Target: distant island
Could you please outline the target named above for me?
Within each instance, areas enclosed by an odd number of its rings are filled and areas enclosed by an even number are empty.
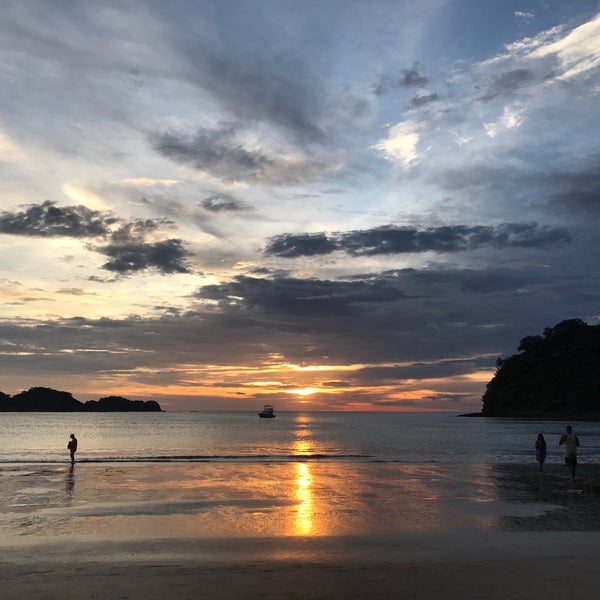
[[[518,353],[507,358],[497,360],[495,374],[482,397],[483,405],[481,416],[492,417],[547,418],[590,420],[600,420],[600,325],[592,326],[579,319],[564,320],[551,328],[546,328],[541,336],[534,335],[523,338],[518,347]]]
[[[163,411],[157,401],[134,401],[118,396],[110,396],[90,401],[84,403],[74,398],[71,393],[43,387],[33,387],[12,397],[0,391],[0,412],[98,412]]]

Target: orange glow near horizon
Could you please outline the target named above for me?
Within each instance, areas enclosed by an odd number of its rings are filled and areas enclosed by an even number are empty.
[[[96,381],[82,380],[71,392],[81,400],[94,399],[111,395],[123,396],[132,399],[155,399],[168,410],[220,410],[233,410],[249,408],[272,402],[280,411],[293,410],[300,405],[308,410],[399,412],[456,412],[476,410],[486,383],[492,378],[493,372],[480,370],[444,378],[412,379],[399,380],[388,385],[361,385],[360,371],[373,365],[299,365],[282,362],[253,367],[226,365],[203,365],[181,364],[168,369],[153,369],[143,368],[119,372],[103,372]],[[357,376],[348,376],[353,372],[357,372]]]

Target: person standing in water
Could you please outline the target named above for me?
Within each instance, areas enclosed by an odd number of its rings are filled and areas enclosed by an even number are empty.
[[[539,433],[536,440],[535,445],[536,455],[536,459],[539,465],[539,471],[541,475],[543,472],[543,468],[546,457],[547,449],[546,442],[544,437],[542,433]]]
[[[71,464],[74,464],[75,460],[75,453],[77,450],[78,443],[77,439],[73,433],[71,435],[70,433],[70,438],[68,444],[67,443],[67,448],[70,452]]]
[[[559,445],[564,445],[565,453],[565,463],[567,466],[571,477],[571,481],[575,479],[577,464],[577,449],[580,445],[579,438],[573,431],[571,425],[567,425],[565,433],[560,436]]]

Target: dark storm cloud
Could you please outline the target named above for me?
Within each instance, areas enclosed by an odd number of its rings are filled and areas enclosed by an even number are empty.
[[[0,215],[0,233],[36,237],[74,237],[78,238],[102,236],[108,233],[110,225],[117,221],[107,213],[95,211],[83,206],[58,207],[54,202],[48,200],[38,205],[28,205],[25,211],[13,212],[3,211]]]
[[[363,230],[327,235],[323,233],[307,234],[285,234],[271,238],[265,249],[265,254],[287,258],[331,253],[337,250],[342,250],[354,256],[431,252],[457,252],[488,247],[495,248],[522,247],[532,248],[537,247],[543,248],[572,241],[567,229],[557,227],[541,226],[535,223],[506,223],[496,227],[488,226],[446,226],[422,230],[406,227],[385,226],[368,230]]]
[[[270,279],[253,278],[239,275],[234,281],[218,285],[204,286],[198,293],[198,298],[212,300],[225,307],[242,307],[246,309],[286,314],[303,315],[319,317],[347,316],[358,311],[360,306],[365,303],[400,300],[405,294],[394,285],[390,285],[387,281],[339,281],[277,277]]]
[[[137,219],[130,222],[124,223],[117,229],[111,233],[111,242],[127,242],[132,239],[142,239],[145,235],[153,233],[157,230],[159,225],[155,220],[149,219]]]
[[[46,237],[109,238],[109,244],[98,246],[89,245],[89,249],[102,253],[111,259],[102,266],[108,271],[124,274],[154,268],[163,273],[185,273],[190,272],[184,261],[189,254],[184,248],[181,239],[171,239],[155,242],[144,241],[147,235],[156,233],[162,221],[140,219],[128,222],[118,218],[109,212],[93,211],[84,206],[57,207],[53,201],[46,201],[39,205],[29,205],[25,211],[11,213],[6,211],[0,214],[0,233],[16,235]]]
[[[550,203],[551,207],[570,214],[579,213],[586,215],[600,215],[600,170],[597,166],[577,172],[556,172],[549,179],[548,183],[553,191],[550,197]]]
[[[239,139],[240,133],[236,126],[227,124],[213,129],[200,127],[193,136],[175,132],[157,133],[150,136],[149,140],[155,150],[167,158],[181,164],[186,164],[225,181],[254,181],[273,184],[291,184],[315,178],[328,170],[327,161],[316,158],[307,158],[294,161],[286,160],[274,151],[270,153],[245,147]]]
[[[382,76],[377,82],[372,85],[372,90],[373,94],[379,97],[383,96],[390,92],[393,89],[399,87],[399,82],[395,81],[391,78],[387,76]]]
[[[526,189],[529,202],[534,197],[538,206],[549,207],[553,213],[567,214],[574,220],[581,219],[587,221],[589,216],[597,214],[600,210],[600,160],[597,154],[578,158],[576,165],[569,168],[557,165],[551,168],[532,168],[528,171],[511,168],[509,177],[506,168],[500,168],[480,163],[475,163],[462,169],[447,170],[439,179],[444,188],[452,192],[473,189],[487,189],[489,194],[496,190],[501,190],[515,198]],[[512,160],[518,158],[520,162],[525,163],[527,156],[521,151],[512,153]]]
[[[512,200],[519,209],[524,201],[561,217],[568,215],[570,222],[581,220],[589,225],[589,216],[597,215],[600,210],[600,172],[598,155],[577,156],[575,165],[568,166],[557,164],[552,157],[556,151],[566,158],[560,149],[560,144],[547,144],[537,152],[543,157],[549,155],[545,164],[517,167],[512,166],[503,168],[480,162],[458,169],[449,169],[436,178],[445,190],[452,193],[467,191],[504,201]],[[528,158],[527,151],[515,150],[511,152],[510,160],[526,166]],[[509,156],[498,156],[498,162],[504,162]]]
[[[413,303],[423,303],[430,299],[444,298],[450,305],[458,299],[468,297],[472,300],[481,295],[503,296],[519,294],[548,285],[553,278],[542,270],[513,270],[496,268],[487,270],[430,268],[422,270],[408,269],[387,271],[379,274],[367,274],[344,280],[304,279],[278,275],[267,278],[240,276],[229,282],[204,286],[198,290],[196,297],[219,305],[225,313],[238,314],[242,311],[257,317],[261,314],[296,319],[303,317],[342,317],[371,314],[353,327],[357,328],[369,327],[376,321],[404,311],[400,307],[405,305],[408,311],[414,308]],[[306,318],[300,321],[309,328],[310,319]]]
[[[306,52],[320,53],[315,47],[318,42],[325,43],[326,37],[314,38],[314,26],[309,28],[281,27],[278,18],[290,23],[300,15],[293,7],[290,14],[286,7],[277,3],[277,10],[260,10],[252,3],[236,3],[234,10],[224,4],[210,6],[204,3],[191,3],[184,8],[181,3],[153,2],[151,15],[174,59],[163,76],[182,79],[209,95],[219,110],[233,120],[248,124],[265,123],[302,143],[320,142],[325,136],[319,124],[325,107],[318,73],[313,72],[316,59],[306,59]],[[135,11],[130,11],[132,20],[140,20]],[[225,35],[215,34],[214,26]],[[164,66],[158,59],[157,70]],[[292,49],[302,48],[300,55]],[[146,64],[143,68],[148,69],[155,66]]]
[[[334,380],[330,381],[324,381],[320,383],[320,386],[326,388],[336,388],[351,387],[352,384],[350,382],[341,380]]]
[[[522,88],[530,85],[537,80],[536,74],[528,69],[520,68],[503,73],[495,78],[483,96],[479,97],[481,101],[487,102],[495,98],[507,96]]]
[[[115,241],[105,246],[96,249],[111,259],[103,265],[103,269],[121,274],[127,274],[153,268],[165,274],[180,273],[190,273],[184,259],[190,254],[184,248],[181,239],[169,239],[162,241],[150,243],[141,241]]]
[[[397,270],[385,271],[375,276],[362,275],[358,277],[363,279],[375,277],[381,281],[385,281],[411,291],[411,295],[418,297],[427,297],[433,295],[451,295],[455,296],[465,293],[472,299],[481,294],[491,295],[500,294],[518,294],[532,288],[551,284],[553,280],[551,274],[539,269],[513,269],[494,267],[483,269],[463,269],[436,267],[418,270],[410,268]]]
[[[428,82],[428,78],[424,75],[419,72],[417,64],[411,68],[403,71],[403,77],[400,82],[402,86],[407,87],[421,87],[425,86]]]
[[[286,58],[291,64],[277,58],[272,52],[273,38],[268,45],[259,39],[256,44],[241,37],[234,44],[223,47],[203,45],[199,47],[197,43],[202,44],[201,36],[196,36],[195,47],[188,45],[185,49],[189,62],[191,78],[217,98],[221,105],[242,121],[260,121],[274,123],[300,140],[313,141],[323,140],[324,135],[317,122],[320,105],[317,94],[313,91],[317,82],[313,81],[304,64],[294,60],[289,54]],[[253,43],[250,52],[243,46],[247,43]]]
[[[450,406],[454,406],[456,410],[460,410],[464,405],[465,401],[473,400],[472,395],[463,393],[445,393],[443,394],[433,394],[425,396],[418,395],[414,399],[396,400],[389,400],[385,399],[371,401],[374,405],[388,408],[393,407],[417,407],[433,409],[442,407],[446,409]]]
[[[372,90],[373,94],[380,97],[385,95],[398,88],[421,88],[427,85],[428,81],[428,78],[420,73],[417,64],[410,69],[403,69],[403,76],[399,79],[391,77],[387,75],[382,76],[377,82],[372,85]]]
[[[448,360],[390,365],[364,367],[353,372],[353,385],[377,385],[398,382],[404,380],[442,378],[459,375],[465,375],[477,370],[488,368],[490,364],[490,357],[477,357],[473,358],[458,358],[454,360]]]
[[[315,234],[308,234],[282,235],[271,238],[265,252],[266,254],[289,258],[318,255],[329,254],[340,248],[335,240],[328,238],[326,234],[322,233]]]
[[[416,96],[411,100],[410,106],[414,108],[418,108],[420,107],[439,100],[440,98],[437,93],[433,93],[428,95]]]
[[[271,280],[240,277],[229,283],[201,288],[196,297],[210,302],[209,306],[219,308],[224,326],[246,333],[270,347],[274,341],[288,360],[301,361],[318,360],[339,364],[369,362],[395,362],[409,356],[414,365],[388,374],[390,378],[435,377],[436,373],[461,375],[468,372],[468,366],[491,370],[498,355],[507,349],[513,349],[522,332],[543,328],[543,323],[559,320],[564,310],[556,305],[555,299],[562,297],[555,281],[557,275],[544,269],[489,269],[485,270],[440,268],[422,270],[406,269],[362,276],[349,281],[302,279],[276,276]],[[458,359],[453,364],[445,361],[437,366],[429,362],[417,363],[436,357],[450,357]],[[590,298],[586,304],[591,309],[597,304]]]
[[[261,178],[266,168],[273,163],[264,153],[246,150],[236,139],[236,129],[230,125],[215,129],[199,128],[195,136],[190,137],[174,133],[155,134],[151,139],[153,145],[162,155],[180,163],[189,164],[200,170],[207,171],[226,180],[236,180],[245,179],[256,180]]]
[[[245,203],[231,196],[224,194],[215,194],[201,201],[201,206],[207,211],[216,213],[225,212],[236,212],[248,210],[249,206]]]

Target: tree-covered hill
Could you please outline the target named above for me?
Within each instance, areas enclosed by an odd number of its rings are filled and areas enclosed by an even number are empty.
[[[142,401],[138,400],[134,401],[118,396],[111,396],[102,398],[97,401],[87,401],[84,405],[84,410],[88,411],[101,412],[130,411],[161,411],[160,405],[154,401]]]
[[[483,396],[482,415],[496,417],[576,418],[600,420],[600,326],[592,326],[579,319],[564,320],[552,328],[546,328],[541,336],[528,336],[522,339],[518,348],[518,354],[497,361],[497,369]]]
[[[123,412],[136,411],[161,411],[160,405],[154,401],[134,401],[121,397],[113,396],[102,398],[97,401],[88,401],[83,403],[73,397],[71,393],[43,387],[33,387],[12,397],[0,391],[0,412],[112,412],[119,411]]]

